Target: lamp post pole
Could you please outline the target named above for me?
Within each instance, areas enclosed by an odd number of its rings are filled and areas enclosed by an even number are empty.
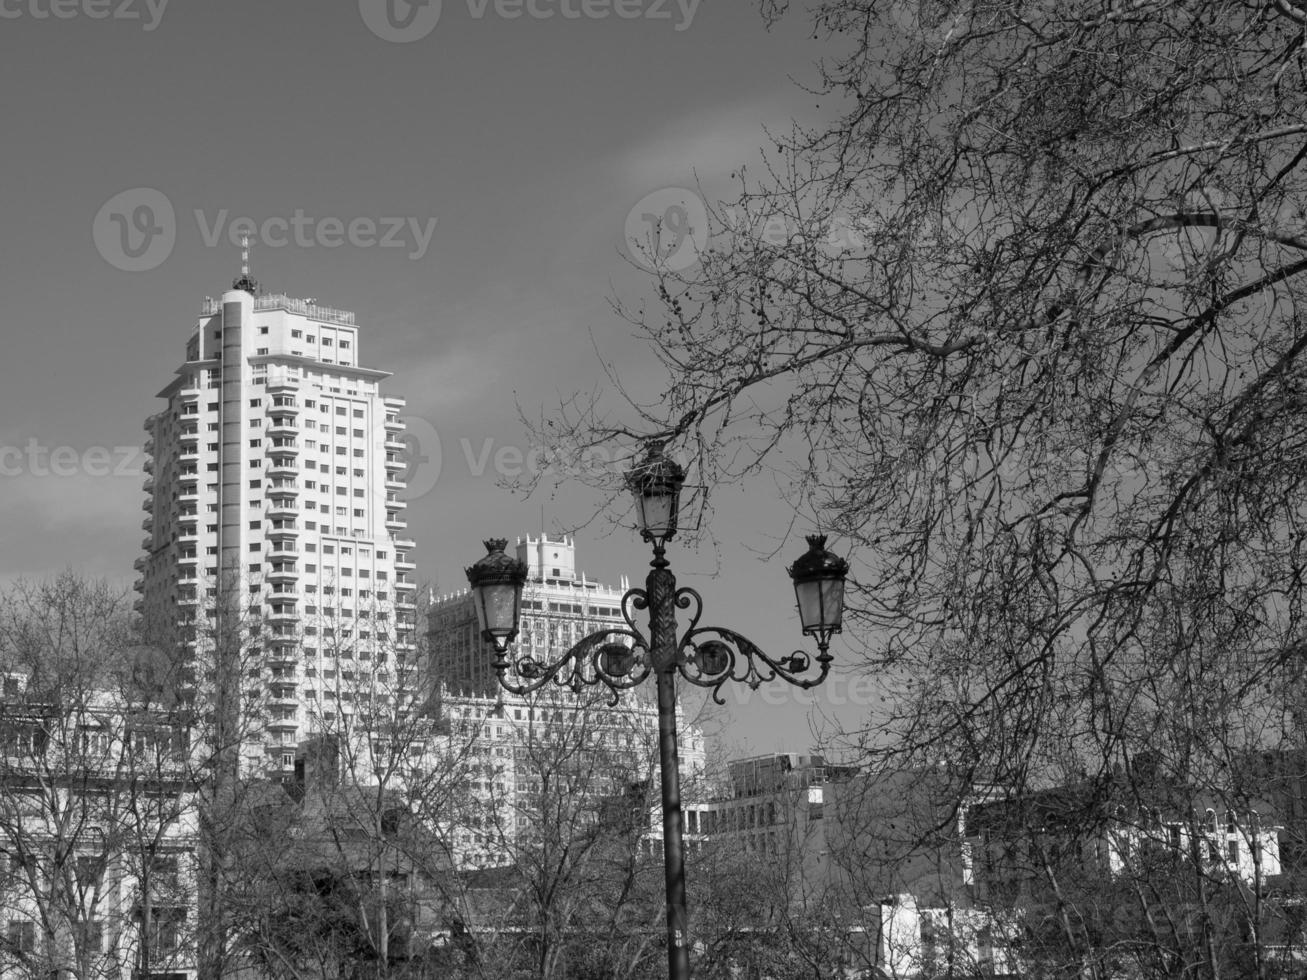
[[[670,980],[690,980],[677,720],[677,678],[710,690],[717,704],[725,704],[721,689],[729,680],[753,687],[778,678],[805,690],[823,682],[833,659],[828,651],[831,635],[840,632],[847,562],[825,550],[825,536],[808,537],[809,550],[790,568],[803,632],[816,638],[819,650],[815,675],[806,676],[815,659],[801,651],[773,659],[740,633],[723,627],[698,626],[703,601],[694,589],[678,586],[665,555],[665,544],[675,535],[683,470],[655,443],[627,479],[636,501],[642,537],[653,545],[654,558],[643,589],[631,588],[622,598],[621,611],[627,627],[608,627],[587,635],[555,661],[542,661],[529,652],[509,649],[518,632],[522,592],[527,576],[526,564],[505,554],[506,538],[485,541],[488,554],[466,569],[483,638],[494,645],[493,665],[503,689],[522,696],[553,684],[579,692],[583,687],[602,684],[610,690],[609,705],[617,705],[620,692],[635,687],[654,674],[657,692],[667,921],[668,973]],[[689,627],[678,638],[677,609],[690,610]],[[633,611],[648,611],[648,638],[638,629]]]
[[[689,950],[683,843],[683,816],[680,797],[680,774],[678,752],[676,669],[677,652],[675,607],[676,581],[660,546],[646,581],[649,610],[650,654],[656,678],[659,727],[659,755],[662,802],[665,886],[666,890],[668,973],[671,980],[689,980]]]

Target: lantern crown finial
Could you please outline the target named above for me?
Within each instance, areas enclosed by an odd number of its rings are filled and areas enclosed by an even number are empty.
[[[810,548],[788,570],[790,575],[797,580],[804,580],[820,577],[844,576],[848,571],[848,561],[824,549],[828,537],[822,533],[804,536]]]
[[[666,440],[654,438],[645,443],[645,456],[630,471],[627,482],[632,488],[661,487],[672,485],[677,489],[685,480],[685,469],[665,452]]]
[[[488,553],[466,570],[470,585],[474,588],[483,584],[506,583],[522,583],[526,581],[527,571],[525,564],[516,558],[504,553],[508,543],[506,538],[491,538],[483,541]]]

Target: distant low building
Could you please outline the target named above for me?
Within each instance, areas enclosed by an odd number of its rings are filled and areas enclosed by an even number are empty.
[[[431,709],[445,735],[439,745],[444,756],[458,759],[467,772],[465,797],[473,816],[448,829],[456,867],[464,869],[504,866],[515,858],[502,844],[530,831],[541,799],[573,787],[577,800],[598,818],[605,802],[624,796],[634,784],[658,785],[658,719],[656,706],[632,690],[615,706],[593,691],[588,699],[562,692],[546,691],[534,696],[518,697],[503,692],[496,698],[454,693],[440,689]],[[705,750],[702,732],[682,719],[678,720],[680,772],[687,787],[696,785],[704,769]],[[661,819],[656,800],[650,800],[645,848],[650,851],[661,845]]]
[[[27,689],[25,677],[9,676],[0,703],[0,939],[0,979],[95,976],[109,980],[184,980],[195,973],[197,819],[194,787],[188,775],[190,733],[174,714],[105,691],[44,693]]]

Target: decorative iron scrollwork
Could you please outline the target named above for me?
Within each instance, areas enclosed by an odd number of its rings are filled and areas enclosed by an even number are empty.
[[[753,689],[778,677],[805,690],[823,683],[833,659],[823,643],[815,659],[801,650],[780,658],[772,658],[745,636],[725,627],[697,626],[704,606],[699,592],[686,586],[670,591],[674,579],[663,580],[655,574],[656,596],[640,588],[631,588],[621,599],[621,612],[627,628],[611,627],[588,634],[557,660],[549,662],[513,648],[498,656],[493,665],[505,690],[522,696],[552,683],[579,693],[586,686],[603,685],[609,689],[609,705],[617,705],[620,692],[637,686],[659,667],[664,655],[669,662],[662,669],[675,669],[687,682],[711,690],[715,703],[725,704],[720,689],[729,681],[746,683]],[[662,611],[657,624],[651,624],[651,632],[677,644],[667,651],[655,651],[633,620],[638,610]],[[674,609],[690,610],[688,627],[679,641],[674,641]],[[815,674],[806,677],[815,661],[818,668]]]
[[[550,662],[512,648],[497,657],[493,664],[503,687],[514,694],[525,695],[541,689],[550,683],[579,693],[584,687],[602,685],[609,689],[608,705],[613,706],[619,702],[619,692],[639,686],[653,670],[649,643],[634,622],[634,609],[647,608],[647,596],[643,589],[632,588],[621,599],[621,609],[627,628],[613,627],[592,632],[581,639],[559,659]]]
[[[725,704],[720,689],[729,681],[743,682],[756,690],[761,684],[779,677],[798,687],[806,689],[819,685],[826,678],[833,657],[823,647],[815,659],[819,669],[814,676],[800,677],[812,668],[813,658],[803,651],[796,651],[786,657],[772,658],[746,637],[730,629],[711,626],[696,628],[697,615],[680,642],[677,669],[681,676],[691,684],[710,689],[716,704]]]

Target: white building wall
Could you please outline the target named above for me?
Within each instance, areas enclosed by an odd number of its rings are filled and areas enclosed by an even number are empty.
[[[145,540],[137,608],[154,622],[193,629],[199,635],[179,640],[190,648],[201,684],[217,636],[241,635],[240,645],[252,658],[240,670],[258,669],[258,683],[244,688],[245,705],[257,719],[242,746],[246,765],[285,777],[293,770],[294,745],[340,713],[414,653],[413,541],[407,537],[403,500],[402,399],[381,395],[387,372],[359,367],[358,329],[353,314],[280,295],[258,295],[234,288],[218,303],[207,300],[174,381],[160,392],[166,407],[148,420]]]

